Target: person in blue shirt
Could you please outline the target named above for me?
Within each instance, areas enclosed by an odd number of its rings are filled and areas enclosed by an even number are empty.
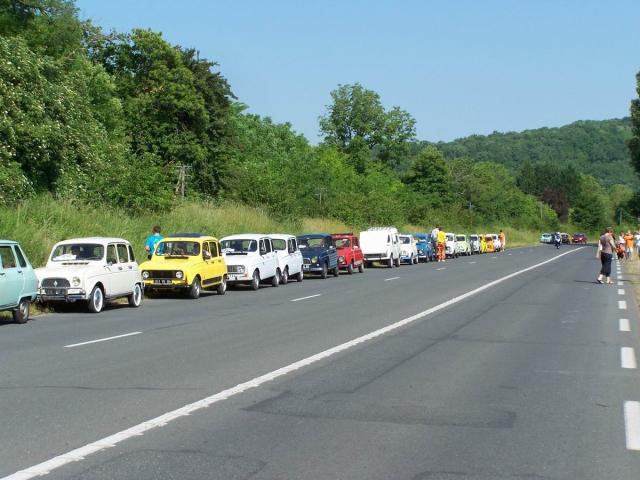
[[[161,226],[154,226],[152,230],[152,234],[146,240],[145,247],[144,247],[150,260],[155,250],[156,245],[164,238],[161,234]]]

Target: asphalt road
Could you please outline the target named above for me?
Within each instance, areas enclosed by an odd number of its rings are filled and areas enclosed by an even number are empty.
[[[638,315],[626,277],[611,287],[596,284],[594,249],[538,247],[395,269],[369,269],[363,273],[258,290],[232,290],[224,296],[207,295],[196,301],[181,298],[149,300],[139,310],[117,305],[96,316],[73,309],[67,313],[48,315],[24,325],[0,324],[0,478],[30,478],[50,470],[49,479],[347,479],[474,480],[497,479],[637,479],[640,475],[640,403],[640,392],[635,353],[638,348]]]

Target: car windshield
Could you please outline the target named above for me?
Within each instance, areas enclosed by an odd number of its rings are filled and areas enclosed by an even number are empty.
[[[478,238],[476,235],[471,235],[470,238],[471,241],[475,241],[479,239]]]
[[[406,237],[406,236],[404,237],[400,237],[402,243],[405,244],[410,244],[411,242],[411,241],[410,237]]]
[[[299,248],[321,248],[326,246],[324,237],[299,237]]]
[[[446,238],[447,241],[454,241],[454,236],[452,235],[447,235]]]
[[[164,241],[160,242],[154,255],[168,257],[173,256],[198,256],[200,253],[200,246],[199,242],[193,241],[182,241],[172,240],[170,241]]]
[[[457,236],[456,239],[458,241],[464,241],[467,239],[463,236]]]
[[[257,251],[257,241],[254,239],[229,239],[221,241],[221,248],[223,253],[248,253]]]
[[[287,242],[283,239],[272,239],[272,243],[274,250],[280,250],[282,251],[287,250]]]
[[[349,238],[339,238],[335,240],[336,247],[340,249],[341,248],[347,248],[351,246],[351,242]]]
[[[55,262],[80,260],[83,261],[94,261],[101,260],[104,255],[104,246],[99,244],[79,243],[58,245],[53,252],[51,258]]]

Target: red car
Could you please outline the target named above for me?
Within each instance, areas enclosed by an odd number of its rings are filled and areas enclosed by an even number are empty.
[[[576,244],[578,243],[582,244],[586,244],[587,243],[587,239],[585,234],[581,233],[575,233],[572,238],[572,243]]]
[[[364,256],[359,244],[359,238],[352,233],[340,233],[331,235],[335,243],[337,251],[339,268],[347,270],[347,273],[352,274],[356,267],[361,274],[364,270]]]

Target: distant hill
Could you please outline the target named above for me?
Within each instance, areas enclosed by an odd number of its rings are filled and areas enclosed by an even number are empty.
[[[515,132],[501,133],[495,132],[486,136],[474,135],[449,142],[439,142],[435,144],[448,159],[465,156],[477,161],[491,161],[503,164],[515,172],[527,160],[534,162],[553,162],[561,165],[573,164],[581,171],[592,175],[606,187],[620,182],[640,189],[640,180],[630,164],[626,142],[631,136],[630,118],[596,121],[578,121],[568,125],[556,128],[544,128]]]

